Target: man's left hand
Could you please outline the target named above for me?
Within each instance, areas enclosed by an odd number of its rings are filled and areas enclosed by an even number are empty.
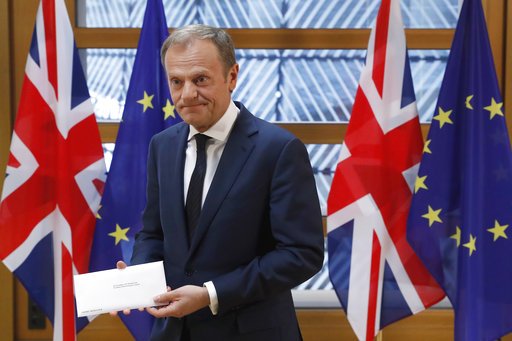
[[[207,289],[203,287],[187,285],[176,289],[171,290],[154,298],[155,303],[168,303],[168,305],[164,306],[153,307],[147,308],[148,313],[158,318],[167,317],[174,317],[181,318],[209,305],[210,301]]]

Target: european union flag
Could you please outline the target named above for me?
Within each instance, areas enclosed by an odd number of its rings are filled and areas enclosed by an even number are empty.
[[[160,47],[168,35],[168,31],[162,1],[158,0],[148,0],[124,111],[117,136],[115,149],[98,216],[91,257],[90,271],[95,271],[113,268],[117,260],[124,260],[128,265],[131,257],[135,235],[142,227],[142,214],[146,201],[146,167],[148,147],[151,137],[157,133],[181,120],[174,110],[167,83],[166,75],[160,60]],[[148,340],[152,324],[152,317],[145,312],[133,311],[129,316],[120,316],[136,340]]]
[[[512,157],[501,97],[498,85],[484,17],[480,0],[465,0],[461,11],[435,112],[423,153],[408,221],[408,240],[427,267],[445,291],[454,309],[455,315],[455,340],[492,340],[512,331],[512,270],[510,264],[512,255],[512,230],[508,228],[512,223]]]

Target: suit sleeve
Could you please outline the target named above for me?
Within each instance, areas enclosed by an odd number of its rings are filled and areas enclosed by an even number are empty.
[[[297,139],[293,139],[286,144],[281,152],[272,175],[269,205],[270,230],[275,241],[275,246],[271,251],[232,271],[213,280],[217,293],[219,304],[219,313],[247,304],[261,300],[291,289],[303,282],[320,270],[323,262],[324,246],[322,220],[314,178],[307,152],[303,144]]]
[[[143,215],[143,228],[137,234],[131,261],[132,265],[162,260],[163,258],[163,234],[160,220],[158,175],[156,161],[156,146],[155,139],[152,139],[149,149],[147,167],[147,203]]]

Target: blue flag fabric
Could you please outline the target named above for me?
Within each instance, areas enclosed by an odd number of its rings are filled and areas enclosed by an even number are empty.
[[[509,263],[512,258],[512,217],[512,157],[501,97],[498,85],[484,16],[480,0],[465,0],[461,11],[435,112],[425,146],[416,184],[408,222],[408,240],[429,270],[445,291],[454,309],[455,315],[455,340],[494,340],[512,330],[512,271]]]
[[[115,149],[98,216],[91,257],[90,272],[114,268],[117,260],[124,260],[128,265],[131,258],[135,234],[142,228],[142,212],[146,203],[146,166],[149,143],[152,136],[157,133],[181,120],[174,110],[167,83],[165,71],[160,61],[160,47],[168,35],[168,31],[162,1],[158,0],[148,0],[124,110],[117,137]],[[129,315],[119,315],[136,340],[148,340],[152,325],[152,317],[145,312],[134,311]]]

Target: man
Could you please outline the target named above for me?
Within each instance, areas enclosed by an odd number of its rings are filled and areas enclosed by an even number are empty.
[[[314,180],[306,149],[300,141],[288,132],[255,117],[241,104],[231,101],[231,92],[235,89],[239,68],[236,63],[232,39],[221,29],[200,25],[192,25],[174,31],[162,46],[162,60],[166,69],[171,94],[177,110],[184,121],[154,136],[150,145],[148,165],[147,205],[143,215],[143,228],[137,236],[132,259],[133,264],[163,260],[169,291],[155,298],[155,302],[168,304],[158,308],[147,308],[148,312],[157,318],[152,334],[153,340],[297,340],[301,339],[290,290],[316,273],[321,267],[323,259],[323,238],[321,216]]]

